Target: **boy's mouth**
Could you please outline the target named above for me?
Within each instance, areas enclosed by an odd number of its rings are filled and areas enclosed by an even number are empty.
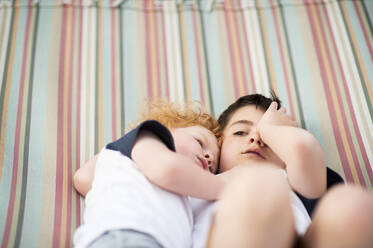
[[[208,165],[205,159],[203,159],[197,156],[198,161],[199,159],[200,165],[204,170],[206,170],[208,169]]]
[[[249,149],[244,152],[241,153],[244,154],[253,154],[259,157],[264,160],[265,160],[265,158],[259,150],[260,149]]]

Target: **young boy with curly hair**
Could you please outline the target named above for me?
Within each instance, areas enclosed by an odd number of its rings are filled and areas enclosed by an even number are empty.
[[[193,204],[192,199],[186,196],[196,197],[208,200],[216,200],[223,186],[223,181],[210,172],[216,172],[219,154],[217,140],[214,134],[218,128],[217,121],[210,115],[190,103],[182,107],[169,102],[161,102],[151,104],[148,111],[140,118],[142,122],[134,129],[116,141],[106,145],[97,156],[77,171],[74,177],[74,186],[85,197],[84,223],[78,228],[74,238],[74,247],[192,247],[192,234],[194,226],[194,213],[199,204]]]

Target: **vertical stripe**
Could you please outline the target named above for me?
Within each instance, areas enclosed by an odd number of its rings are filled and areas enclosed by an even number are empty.
[[[2,247],[6,247],[10,238],[11,226],[16,224],[13,221],[13,214],[16,214],[16,217],[18,217],[17,228],[15,240],[10,240],[10,242],[18,242],[16,238],[20,237],[19,236],[18,232],[22,231],[18,227],[22,228],[22,223],[23,219],[20,220],[17,212],[13,211],[21,206],[17,206],[18,199],[16,199],[16,189],[19,190],[17,186],[17,182],[19,179],[23,179],[27,182],[27,174],[23,174],[24,171],[18,173],[18,169],[23,169],[23,164],[20,164],[20,168],[19,168],[20,150],[23,150],[21,146],[24,141],[21,141],[21,131],[23,134],[23,130],[21,130],[22,118],[22,114],[24,102],[23,100],[25,100],[23,96],[25,92],[24,91],[25,85],[27,53],[28,53],[27,47],[29,40],[32,10],[28,9],[27,13],[26,30],[23,47],[22,67],[21,72],[20,86],[18,99],[17,118],[15,132],[14,147],[13,160],[14,158],[13,167],[13,172],[12,177],[10,197],[9,202],[3,242]],[[21,205],[22,217],[24,208],[21,203],[18,203]],[[24,191],[25,184],[24,186],[23,184],[22,189]]]
[[[273,2],[274,1],[270,0],[270,4],[271,6],[276,35],[278,47],[280,55],[281,66],[282,68],[282,72],[284,79],[285,86],[287,95],[287,100],[289,101],[290,111],[289,115],[290,114],[295,121],[295,116],[294,105],[290,88],[290,84],[289,80],[288,71],[287,73],[285,58],[283,45],[281,39],[280,29],[278,21],[277,11],[278,10],[273,7]]]
[[[250,75],[251,87],[252,91],[250,92],[246,92],[253,94],[253,93],[257,93],[257,91],[255,83],[253,67],[252,62],[252,57],[251,52],[249,47],[248,36],[248,27],[246,26],[245,17],[245,13],[243,10],[240,14],[241,20],[240,18],[243,28],[243,33],[244,43],[246,54],[246,56],[248,60],[249,66],[249,70],[248,74]]]
[[[247,95],[248,93],[248,86],[247,88],[248,81],[246,75],[246,71],[244,66],[243,51],[245,50],[242,46],[240,41],[242,36],[240,31],[243,29],[239,26],[238,17],[238,15],[242,16],[242,10],[241,10],[236,13],[232,15],[232,20],[235,32],[236,35],[232,37],[236,37],[236,50],[235,50],[239,63],[239,73],[241,85],[241,94],[239,95]]]
[[[353,58],[353,56],[347,35],[346,30],[342,29],[343,24],[344,25],[339,7],[337,3],[334,3],[330,8],[334,16],[331,20],[337,19],[340,26],[333,23],[336,27],[339,32],[340,36],[339,40],[341,41],[336,43],[340,51],[341,61],[345,74],[347,78],[346,81],[350,83],[347,84],[351,97],[353,106],[357,120],[359,129],[364,145],[367,149],[369,162],[372,166],[373,160],[373,139],[372,132],[369,131],[373,129],[372,121],[365,117],[369,116],[368,109],[364,100],[362,89],[358,75],[356,64],[353,64],[353,59],[349,59],[345,57]]]
[[[355,62],[358,66],[358,70],[361,82],[362,87],[363,86],[364,90],[363,90],[365,98],[367,102],[373,103],[373,93],[371,88],[369,87],[368,82],[369,81],[366,72],[364,63],[363,63],[361,58],[362,56],[358,45],[356,40],[356,36],[352,27],[351,21],[346,7],[344,2],[340,3],[339,4],[344,17],[343,19],[345,23],[346,27],[346,31],[348,32],[351,45],[352,45]],[[373,121],[373,108],[372,104],[368,104],[369,112],[371,120]]]
[[[160,65],[161,60],[160,57],[160,47],[159,40],[160,42],[159,35],[159,31],[158,27],[159,25],[157,15],[158,17],[159,11],[160,10],[156,10],[152,15],[152,20],[154,33],[153,38],[155,42],[155,47],[153,50],[155,54],[154,53],[154,58],[153,62],[154,62],[153,66],[154,66],[155,77],[157,80],[154,87],[156,90],[156,95],[155,93],[156,98],[160,98],[162,97],[161,84]]]
[[[183,61],[184,80],[185,78],[184,84],[186,91],[186,98],[188,102],[192,99],[191,86],[191,81],[190,77],[191,75],[190,68],[189,64],[192,64],[189,53],[193,51],[188,51],[187,46],[188,41],[191,40],[186,33],[186,27],[190,25],[185,25],[185,20],[186,18],[184,12],[185,11],[180,11],[180,32],[181,40],[180,38],[181,44],[181,49],[183,56],[182,55]]]
[[[2,81],[0,97],[0,181],[1,183],[3,173],[4,159],[4,148],[5,132],[6,128],[5,124],[7,123],[7,113],[9,101],[11,78],[13,70],[14,56],[16,44],[15,40],[16,40],[17,29],[19,17],[19,9],[14,9],[16,10],[12,10],[11,19],[9,24],[11,28],[10,27],[6,56],[6,60],[4,68],[4,73],[2,78],[0,78]]]
[[[58,137],[59,130],[58,129],[58,96],[59,74],[61,47],[61,38],[62,34],[61,30],[63,19],[63,8],[51,8],[51,28],[55,30],[54,35],[49,37],[48,62],[47,69],[47,82],[55,82],[53,83],[47,83],[46,92],[46,100],[45,109],[46,113],[45,122],[45,133],[43,141],[45,149],[43,169],[42,192],[41,212],[40,221],[40,229],[38,237],[38,242],[36,246],[41,247],[49,247],[53,245],[55,221],[56,189],[57,186],[53,187],[56,183],[57,171]]]
[[[170,99],[170,95],[169,90],[170,92],[169,81],[168,64],[167,41],[165,30],[166,29],[165,20],[165,15],[162,7],[161,11],[162,11],[161,15],[162,21],[162,31],[163,47],[164,65],[165,82],[166,86],[166,96],[168,100]]]
[[[28,96],[31,100],[30,107],[30,127],[29,134],[30,136],[28,144],[28,168],[27,175],[28,181],[26,191],[24,221],[23,219],[22,234],[20,237],[19,247],[37,247],[39,233],[41,228],[41,216],[43,184],[43,166],[45,162],[44,155],[47,151],[44,144],[46,125],[45,127],[46,113],[46,92],[48,71],[46,69],[48,66],[48,56],[51,21],[40,22],[40,20],[49,20],[50,16],[51,10],[43,10],[38,6],[36,6],[37,16],[35,23],[35,33],[33,45],[33,62],[30,78],[30,89],[32,89],[32,96]],[[0,235],[3,233],[0,229]],[[41,70],[38,68],[46,68]]]
[[[336,105],[338,101],[338,97],[336,94],[331,73],[328,61],[330,61],[330,56],[327,49],[322,44],[327,44],[325,39],[325,35],[324,31],[318,21],[320,17],[318,12],[313,5],[312,7],[307,7],[307,12],[314,35],[315,43],[316,48],[321,71],[324,85],[324,89],[328,96],[332,96],[332,100],[327,96],[328,106],[331,115],[331,119],[335,136],[336,137],[338,149],[342,158],[342,164],[344,168],[347,180],[353,180],[357,182],[359,181],[354,167],[349,166],[349,160],[351,164],[352,163],[350,155],[345,153],[350,150],[346,150],[345,146],[348,145],[345,135],[345,130],[341,118],[341,114],[340,109]],[[339,131],[339,127],[343,129]]]
[[[232,32],[230,28],[229,16],[229,12],[227,10],[226,2],[223,2],[223,6],[225,18],[225,23],[227,32],[227,36],[229,51],[229,55],[231,67],[232,75],[233,73],[233,82],[232,82],[234,86],[234,98],[237,99],[240,95],[240,90],[237,84],[239,84],[238,75],[236,68],[238,68],[234,56],[233,46],[233,42],[231,38],[233,36]]]
[[[34,71],[35,53],[35,49],[37,40],[39,12],[39,9],[36,5],[35,11],[30,11],[28,20],[30,23],[29,29],[33,28],[31,35],[33,35],[28,41],[24,40],[30,44],[28,48],[27,55],[29,63],[28,83],[27,100],[27,110],[25,128],[25,138],[23,152],[23,162],[22,181],[21,198],[18,221],[16,234],[15,239],[15,246],[18,247],[20,243],[22,233],[25,214],[26,189],[28,181],[29,156],[30,144],[30,131],[31,111],[31,107],[33,92],[33,79]],[[27,78],[24,78],[26,83]],[[26,59],[25,61],[25,68],[26,66]],[[26,31],[29,32],[29,30]]]
[[[226,99],[230,95],[229,92],[230,88],[225,89],[224,84],[223,53],[221,47],[222,39],[218,39],[222,32],[219,29],[216,10],[216,12],[212,12],[206,13],[202,15],[203,21],[200,21],[203,23],[203,27],[205,46],[206,59],[208,74],[208,79],[211,98],[212,104],[213,108],[211,108],[212,113],[216,116],[223,111],[226,107]]]
[[[115,52],[116,44],[115,42],[116,38],[115,32],[116,34],[116,29],[115,23],[116,25],[115,16],[116,10],[112,8],[110,11],[111,17],[111,66],[112,72],[111,70],[112,78],[112,85],[111,83],[112,89],[112,95],[111,99],[112,109],[112,140],[116,140],[117,136],[116,132],[117,130],[116,126],[117,122],[116,117],[117,117],[116,112],[116,90],[117,92],[116,85],[116,75],[115,66],[116,68],[115,58],[116,50]]]
[[[81,132],[81,119],[82,87],[82,69],[83,47],[83,43],[82,45],[83,37],[83,10],[81,7],[79,10],[79,25],[78,32],[79,30],[78,44],[79,48],[78,49],[78,68],[77,91],[77,96],[76,117],[77,124],[76,125],[77,129],[76,136],[76,155],[75,162],[76,166],[75,168],[77,171],[80,167],[81,159],[80,153],[81,155]],[[81,209],[80,204],[80,198],[79,194],[74,194],[75,198],[76,206],[75,213],[76,219],[75,228],[77,228],[80,224],[81,217],[80,213]],[[82,1],[80,0],[80,5]]]
[[[361,6],[363,6],[363,2],[359,3],[357,2],[353,2],[354,7],[356,11],[356,14],[358,18],[360,25],[361,28],[363,33],[366,44],[367,45],[371,60],[372,63],[373,61],[373,50],[372,46],[373,46],[371,39],[370,41],[368,35],[366,28],[361,14],[359,10],[358,4]],[[372,37],[372,34],[371,35]]]
[[[192,16],[191,18],[193,23],[194,39],[195,42],[194,43],[196,51],[197,72],[198,76],[198,82],[200,94],[200,98],[203,105],[205,106],[206,104],[205,94],[203,85],[202,70],[201,55],[199,43],[199,37],[197,29],[197,25],[195,9],[192,6],[191,8]]]
[[[76,40],[75,36],[76,18],[75,19],[76,14],[75,9],[72,5],[69,9],[70,15],[69,14],[70,24],[70,51],[69,60],[67,60],[69,67],[68,86],[67,91],[68,95],[67,100],[67,139],[67,169],[65,169],[65,178],[64,183],[65,195],[64,193],[66,205],[64,204],[66,207],[64,211],[65,226],[64,231],[61,235],[64,241],[61,246],[70,247],[71,233],[72,199],[72,162],[73,164],[72,157],[73,148],[72,150],[73,140],[72,132],[73,118],[73,105],[72,107],[73,99],[73,89],[74,57],[74,41]]]
[[[186,97],[185,90],[185,75],[184,66],[185,66],[183,62],[184,61],[183,57],[186,55],[183,53],[182,46],[181,34],[180,17],[180,12],[182,7],[181,5],[179,9],[178,6],[174,6],[175,10],[179,11],[175,11],[175,15],[173,24],[174,28],[174,34],[176,47],[175,48],[175,62],[179,62],[179,64],[176,63],[177,67],[176,66],[177,78],[178,100],[181,104],[182,103],[184,102]]]
[[[148,12],[149,28],[150,33],[149,38],[150,36],[149,42],[151,46],[150,47],[150,51],[149,51],[151,54],[150,59],[151,73],[151,77],[152,79],[150,87],[152,88],[152,92],[151,97],[156,99],[157,97],[158,99],[158,89],[157,85],[159,82],[158,83],[157,68],[156,70],[157,64],[157,55],[156,55],[158,47],[157,45],[158,43],[156,37],[156,31],[155,14],[156,10],[155,9],[154,2],[150,1],[148,1],[149,5],[149,14]]]
[[[63,124],[64,118],[64,107],[63,103],[64,95],[64,84],[65,80],[64,77],[65,51],[65,47],[67,32],[67,10],[64,5],[62,12],[61,33],[59,62],[58,83],[58,94],[57,131],[58,129],[57,138],[57,162],[56,173],[55,208],[54,223],[53,246],[55,247],[60,246],[61,235],[62,201],[62,192],[63,190],[61,186],[63,182],[63,176],[64,154],[65,152],[63,140],[64,134],[64,128]]]
[[[354,126],[356,122],[351,104],[351,100],[348,93],[346,85],[346,83],[343,71],[341,67],[341,64],[337,49],[336,48],[336,41],[335,41],[333,32],[331,28],[328,14],[324,5],[323,7],[324,13],[326,17],[328,30],[328,34],[330,32],[333,49],[337,57],[338,67],[340,70],[339,74],[342,75],[342,82],[344,87],[342,88],[344,89],[348,99],[347,102],[348,106]],[[362,174],[359,161],[357,159],[356,149],[355,149],[353,144],[352,143],[352,137],[351,132],[349,128],[346,128],[346,133],[349,145],[352,155],[354,164],[352,164],[354,168],[356,168],[360,182],[362,183],[362,185],[366,186],[365,181]],[[348,127],[346,114],[345,111],[342,111],[342,119],[345,127]],[[339,106],[343,106],[342,100],[341,97],[341,92],[337,91],[337,94],[339,102]],[[333,77],[333,82],[337,82],[336,76],[335,73],[336,73],[333,69],[332,73]],[[359,131],[356,128],[355,127],[355,131]],[[357,136],[359,132],[356,132]],[[329,52],[327,52],[329,55],[330,56]],[[364,149],[361,150],[364,152]]]
[[[373,42],[373,29],[372,20],[371,20],[373,17],[373,9],[372,5],[367,5],[371,7],[370,8],[369,10],[366,6],[367,3],[365,1],[361,1],[361,8],[363,13],[364,19],[366,23],[366,28],[368,29],[369,39],[370,41],[368,42],[371,46]],[[373,58],[372,59],[373,61]]]
[[[120,99],[120,111],[121,119],[120,134],[121,136],[124,132],[126,118],[125,120],[125,111],[124,90],[124,74],[125,72],[123,68],[124,68],[124,61],[123,57],[128,55],[124,53],[124,48],[123,42],[124,44],[123,21],[123,13],[122,9],[119,9],[119,19],[118,17],[119,27],[118,33],[119,37],[119,52],[120,64],[118,68],[120,75],[120,79],[119,84],[120,82],[120,95],[119,93]]]
[[[263,54],[266,67],[266,72],[265,74],[269,75],[268,80],[268,84],[271,90],[272,88],[276,93],[278,96],[278,90],[277,85],[275,79],[274,69],[271,62],[270,61],[271,56],[269,46],[270,48],[269,43],[267,31],[265,18],[263,8],[259,3],[259,0],[256,0],[256,5],[258,9],[258,18],[259,28],[261,36],[262,44],[264,52]],[[263,93],[266,94],[267,92]]]
[[[203,58],[204,63],[204,67],[206,74],[206,81],[209,100],[208,106],[211,106],[209,107],[209,111],[213,117],[214,115],[215,117],[214,104],[212,100],[213,95],[212,92],[212,82],[210,79],[210,74],[209,63],[207,55],[207,47],[206,34],[206,30],[203,19],[201,15],[200,6],[198,9],[198,18],[201,29],[202,50],[201,55]],[[217,84],[214,81],[215,85]]]
[[[370,164],[363,141],[360,132],[364,130],[359,128],[357,121],[356,114],[352,105],[351,93],[354,93],[349,90],[347,84],[346,76],[347,70],[344,70],[342,64],[343,59],[339,58],[341,53],[339,53],[336,40],[339,40],[334,34],[331,23],[328,13],[326,6],[322,6],[327,20],[327,24],[329,29],[331,33],[336,39],[332,39],[332,43],[334,51],[337,57],[339,73],[342,77],[343,88],[347,98],[346,104],[347,102],[349,112],[351,116],[352,125],[357,139],[358,145],[362,154],[363,159],[365,166]],[[372,171],[368,169],[367,173],[371,183],[373,178]],[[364,166],[360,169],[360,162],[355,160],[355,166],[359,171],[364,168]],[[352,138],[348,129],[349,140],[353,139]],[[351,150],[355,153],[355,149]],[[355,155],[354,157],[356,157],[356,153]]]
[[[152,43],[150,35],[150,20],[148,8],[147,4],[148,5],[150,1],[144,1],[144,11],[145,27],[145,31],[146,59],[146,77],[148,92],[147,96],[151,99],[153,95],[152,80],[153,79],[152,74],[152,64],[151,66],[152,59],[151,54],[152,56],[152,47],[151,45]]]
[[[12,31],[10,27],[12,26],[13,14],[13,9],[7,10],[9,9],[6,9],[0,8],[0,23],[2,24],[0,30],[0,76],[0,90],[0,96],[2,100],[4,96],[3,88],[4,90],[5,82],[4,84],[7,68],[7,60],[9,57],[9,50],[11,38]],[[0,122],[1,124],[2,108],[3,103],[1,100],[0,102]],[[1,171],[0,173],[0,181],[1,179]],[[0,138],[1,140],[1,135]]]
[[[96,154],[102,146],[102,113],[102,92],[103,94],[102,85],[102,62],[103,58],[102,53],[102,10],[96,2],[97,10],[96,21],[95,32],[96,30],[95,36],[96,44],[95,51],[96,53],[94,58],[96,69],[95,67],[96,77],[94,90],[95,118],[95,131],[94,129],[95,144],[94,153]]]
[[[289,73],[292,80],[293,85],[294,89],[294,93],[296,100],[294,104],[296,110],[294,111],[298,114],[295,116],[300,118],[298,120],[300,123],[301,127],[305,128],[305,123],[303,111],[303,107],[301,104],[300,96],[298,87],[298,83],[296,78],[295,69],[293,61],[292,49],[290,48],[289,34],[287,30],[287,24],[285,20],[284,10],[281,2],[279,2],[279,11],[281,23],[283,28],[283,32],[285,41],[285,50],[286,48],[288,62],[290,67],[289,68],[290,72]]]

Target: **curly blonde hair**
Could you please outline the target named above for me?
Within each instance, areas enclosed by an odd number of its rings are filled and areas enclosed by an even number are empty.
[[[136,123],[136,125],[146,120],[155,120],[161,123],[165,126],[170,129],[186,127],[199,125],[211,131],[215,135],[217,134],[219,127],[217,120],[212,116],[206,112],[202,105],[194,101],[188,102],[182,105],[177,103],[163,100],[158,100],[156,101],[151,101],[147,102],[147,106],[146,110],[140,116]]]

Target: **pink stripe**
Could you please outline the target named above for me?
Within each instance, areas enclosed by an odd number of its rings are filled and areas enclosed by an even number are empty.
[[[244,43],[247,53],[247,57],[249,65],[251,83],[252,87],[252,92],[249,93],[253,94],[251,93],[256,93],[257,91],[255,83],[253,68],[251,58],[252,58],[249,46],[248,45],[247,33],[246,24],[244,20],[244,15],[245,14],[241,13],[241,20],[243,27],[243,32],[245,41]]]
[[[314,22],[313,21],[309,3],[305,0],[304,0],[311,29],[315,47],[316,52],[318,59],[321,76],[323,83],[324,89],[327,97],[326,98],[332,124],[333,131],[338,149],[339,153],[340,153],[342,165],[344,169],[345,174],[348,181],[352,181],[352,174],[348,164],[346,155],[338,128],[337,120],[336,119],[336,115],[333,107],[333,103],[330,96],[331,96],[330,90],[328,85],[327,76],[325,69],[325,67],[321,53],[320,43],[317,39],[317,34]]]
[[[144,1],[144,6],[145,26],[145,33],[146,53],[146,70],[148,90],[148,97],[151,99],[153,95],[152,82],[152,76],[151,71],[152,73],[151,62],[151,48],[150,44],[151,40],[149,36],[150,29],[149,25],[149,15],[147,7],[147,1]]]
[[[227,31],[227,35],[229,47],[229,53],[231,61],[231,65],[233,77],[234,83],[233,81],[235,95],[235,99],[237,99],[240,95],[239,89],[238,89],[237,85],[238,81],[237,79],[236,64],[234,58],[233,48],[232,47],[231,32],[229,24],[229,20],[228,13],[226,7],[226,2],[223,2],[223,7],[226,23],[225,21]]]
[[[113,7],[111,10],[111,37],[112,41],[111,48],[112,57],[111,55],[112,80],[112,139],[115,140],[117,139],[116,130],[116,119],[117,121],[116,114],[116,86],[115,82],[116,80],[115,75],[116,77],[115,70],[115,21],[115,10]]]
[[[82,74],[81,76],[82,66],[82,42],[83,24],[82,26],[83,20],[83,12],[81,7],[79,10],[79,31],[80,29],[79,36],[79,42],[78,69],[77,102],[77,109],[76,113],[77,125],[76,134],[77,132],[76,143],[76,169],[80,169],[80,128],[81,122],[80,124],[81,104],[81,82]],[[76,217],[76,221],[75,225],[76,229],[80,224],[81,217],[80,214],[80,198],[79,194],[76,193],[75,195],[76,209],[75,213]],[[80,0],[80,5],[82,4],[82,0]]]
[[[68,159],[68,168],[67,181],[68,179],[67,188],[67,212],[66,219],[67,217],[66,224],[66,237],[61,237],[66,239],[65,246],[66,248],[70,246],[71,235],[71,231],[72,199],[72,126],[72,84],[73,80],[74,48],[74,42],[75,36],[74,38],[75,23],[72,21],[71,23],[71,27],[70,50],[70,60],[69,64],[70,66],[69,70],[70,76],[69,74],[68,91],[68,131],[67,151]],[[72,11],[72,19],[75,20],[75,8],[70,8],[70,11]]]
[[[248,93],[247,80],[246,73],[246,69],[244,68],[244,64],[243,53],[241,52],[239,52],[240,65],[241,69],[241,73],[243,77],[244,95],[247,95]],[[241,14],[241,19],[242,17],[242,9],[240,9],[240,11],[233,15],[234,24],[238,30],[238,28],[239,28],[237,19],[237,15]],[[239,47],[239,51],[240,51],[244,50],[240,48],[242,47],[240,40],[240,32],[237,32],[236,30],[237,42],[237,46]]]
[[[349,129],[344,109],[340,108],[342,114],[342,118],[343,124],[346,128],[347,139],[351,150],[354,163],[357,170],[358,175],[359,179],[364,186],[365,186],[365,182],[359,166],[359,164],[354,147]],[[326,49],[326,53],[328,58],[328,61],[330,61],[332,76],[333,79],[331,83],[335,85],[338,103],[338,106],[343,106],[340,93],[338,87],[335,82],[337,82],[337,77],[336,77],[334,68],[332,65],[332,60],[329,49]],[[321,24],[321,29],[323,42],[324,44],[328,44],[327,40],[326,39],[326,35],[323,24],[322,26]],[[320,12],[317,8],[317,11],[318,19],[321,20],[321,17]],[[332,30],[330,28],[329,32],[331,33],[331,38],[334,42]]]
[[[11,188],[10,196],[7,214],[6,222],[2,247],[6,248],[9,240],[10,231],[13,217],[14,208],[15,194],[17,186],[18,168],[18,160],[20,140],[20,132],[22,117],[22,111],[25,79],[26,70],[27,62],[26,64],[27,56],[27,45],[29,41],[29,37],[31,18],[32,8],[28,8],[28,13],[26,25],[26,32],[24,42],[23,53],[21,74],[21,78],[19,92],[17,114],[17,120],[15,134],[15,140],[13,158],[13,166]],[[32,2],[29,0],[29,4]]]
[[[341,62],[339,55],[331,26],[330,21],[327,10],[325,4],[323,6],[324,13],[326,17],[327,23],[332,39],[331,39],[335,55],[336,55],[340,75],[342,76],[343,87],[346,94],[347,99],[347,104],[351,115],[351,119],[353,124],[356,135],[357,140],[360,148],[365,165],[370,165],[366,152],[365,147],[363,144],[360,131],[359,130],[354,110],[352,106],[352,102],[347,85],[344,71]],[[359,161],[358,162],[357,155],[355,149],[352,149],[353,157],[354,162],[357,167],[357,169],[360,181],[365,185],[365,182],[362,173]],[[347,132],[348,140],[351,147],[353,147],[352,139],[350,129],[346,128]],[[372,172],[368,166],[367,170],[370,180],[373,184],[373,177]],[[343,113],[343,120],[346,127],[348,126],[344,110]],[[339,106],[342,106],[342,101],[340,96],[338,93]],[[335,83],[335,76],[333,70],[333,77]]]
[[[292,96],[290,89],[288,73],[286,67],[285,57],[282,44],[280,37],[280,32],[279,28],[278,19],[277,13],[274,6],[273,7],[273,2],[274,1],[270,0],[270,4],[272,9],[272,11],[274,18],[274,22],[276,31],[276,35],[279,47],[282,66],[285,79],[286,89],[288,96],[290,108],[290,113],[292,117],[295,121],[295,115],[294,106]]]
[[[155,16],[154,27],[155,25],[155,40],[156,46],[155,50],[156,52],[156,56],[157,78],[157,84],[158,94],[156,97],[160,98],[162,96],[161,91],[161,85],[160,68],[160,63],[159,46],[158,28],[158,20],[155,14],[159,12],[156,12],[152,14]]]
[[[371,42],[369,40],[367,32],[361,16],[360,13],[360,11],[358,9],[357,2],[355,1],[353,1],[354,6],[360,23],[360,27],[362,28],[363,33],[366,43],[367,46],[371,57],[372,62],[373,60],[373,50]]]
[[[166,91],[167,99],[171,98],[170,97],[169,90],[168,71],[168,66],[167,49],[166,51],[167,46],[167,42],[165,32],[165,22],[164,17],[163,8],[161,8],[162,14],[161,13],[162,21],[162,30],[163,42],[163,50],[165,61],[165,67],[164,65],[165,71],[166,87]]]
[[[197,27],[196,20],[196,16],[195,11],[193,6],[191,6],[192,14],[193,26],[195,41],[196,52],[197,62],[198,77],[199,81],[200,97],[202,104],[206,105],[205,104],[205,95],[203,87],[203,83],[201,67],[200,52],[199,44],[198,39]]]
[[[56,179],[55,211],[54,222],[53,247],[59,247],[60,243],[61,226],[62,204],[62,195],[63,173],[63,156],[64,152],[63,139],[64,132],[63,119],[64,104],[63,106],[64,92],[64,72],[65,50],[66,26],[66,20],[67,10],[64,4],[63,8],[61,28],[60,52],[59,67],[59,74],[58,97],[57,128],[58,132],[57,137],[57,156]]]

